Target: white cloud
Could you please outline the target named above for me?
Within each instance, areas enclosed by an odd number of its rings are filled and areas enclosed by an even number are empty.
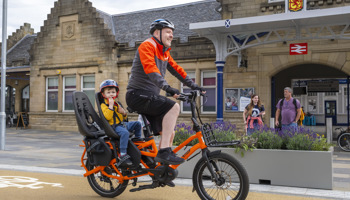
[[[34,32],[40,32],[40,26],[43,26],[44,22],[54,5],[55,0],[37,0],[33,1],[23,0],[8,0],[7,21],[7,36],[12,35],[12,32],[14,32],[18,29],[25,23],[30,23],[32,28],[34,28]],[[129,12],[148,9],[163,7],[193,2],[201,0],[198,0],[136,0],[91,0],[93,7],[98,9],[110,14],[116,14]],[[2,27],[3,0],[1,0],[1,5],[0,12],[1,16],[0,27]],[[2,31],[0,34],[2,35]],[[2,38],[1,36],[0,42]]]

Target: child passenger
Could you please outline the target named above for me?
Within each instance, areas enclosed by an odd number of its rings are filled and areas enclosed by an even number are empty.
[[[123,166],[127,167],[133,164],[130,157],[127,153],[128,142],[129,138],[129,132],[135,132],[135,138],[141,138],[141,123],[138,121],[124,122],[127,116],[127,112],[114,100],[118,97],[119,89],[118,84],[113,80],[104,80],[100,85],[100,92],[104,99],[100,106],[104,116],[115,131],[120,137],[120,143],[119,147],[120,151],[120,160],[116,166]]]

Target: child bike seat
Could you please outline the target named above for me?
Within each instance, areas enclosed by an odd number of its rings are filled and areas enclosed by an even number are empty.
[[[105,131],[101,128],[103,127],[102,121],[91,104],[90,100],[89,99],[85,93],[79,91],[75,91],[73,94],[73,100],[74,110],[80,134],[87,138],[97,138],[105,135]]]
[[[95,97],[99,113],[101,120],[102,120],[103,128],[104,129],[107,136],[114,139],[118,139],[120,138],[119,136],[111,126],[107,120],[106,120],[104,116],[100,105],[104,102],[104,99],[99,91],[95,95]],[[130,136],[131,138],[134,134],[129,132],[130,134],[129,138]]]

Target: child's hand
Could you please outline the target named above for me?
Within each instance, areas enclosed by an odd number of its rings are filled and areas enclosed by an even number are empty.
[[[122,114],[124,116],[128,115],[127,114],[125,110],[120,106],[118,106],[118,112]]]
[[[108,97],[109,104],[109,108],[112,109],[113,109],[114,104],[114,100],[111,96],[109,99]]]
[[[109,105],[112,105],[110,104],[114,105],[114,99],[111,97],[108,98],[109,102]]]

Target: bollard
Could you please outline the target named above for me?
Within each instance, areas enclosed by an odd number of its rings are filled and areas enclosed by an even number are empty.
[[[326,127],[327,141],[328,143],[332,143],[333,138],[332,135],[332,118],[326,118]]]
[[[275,128],[275,118],[270,118],[270,128]]]

